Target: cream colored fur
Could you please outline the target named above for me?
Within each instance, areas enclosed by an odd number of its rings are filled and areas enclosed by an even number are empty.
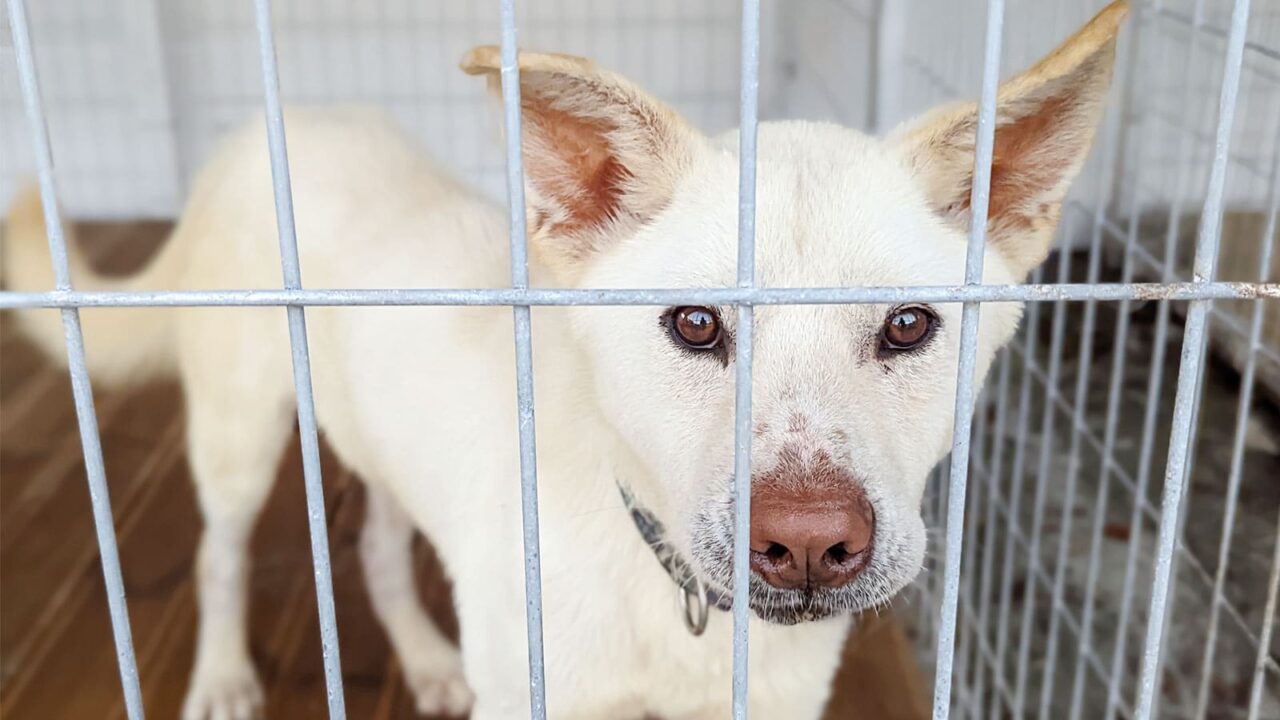
[[[712,584],[729,579],[699,548],[727,538],[723,521],[732,466],[733,369],[677,350],[659,323],[660,307],[534,309],[533,316],[548,708],[551,718],[723,719],[730,712],[730,616],[713,610],[705,636],[693,638],[681,622],[675,587],[631,525],[615,487],[620,479],[667,525],[670,540]],[[341,460],[367,481],[371,495],[361,553],[373,601],[422,712],[471,712],[477,720],[527,717],[528,694],[511,312],[505,308],[315,308],[307,309],[319,425]],[[738,162],[734,136],[709,140],[639,88],[580,59],[525,54],[523,66],[534,285],[594,287],[724,286],[734,283]],[[198,560],[200,619],[198,650],[184,715],[189,720],[250,717],[261,701],[245,628],[246,543],[290,432],[294,403],[284,311],[278,309],[84,310],[88,358],[95,380],[108,385],[166,372],[181,377],[189,416],[189,456],[206,525]],[[874,347],[889,305],[761,307],[756,331],[754,465],[767,472],[783,452],[826,453],[863,482],[877,517],[875,554],[845,610],[885,603],[916,576],[926,547],[919,509],[926,474],[950,447],[960,307],[941,303],[939,334],[924,352],[885,360]],[[763,286],[944,285],[962,282],[973,107],[946,110],[879,140],[835,126],[803,122],[763,123],[759,137],[758,279]],[[505,211],[452,179],[382,117],[362,111],[292,112],[287,123],[304,283],[312,288],[503,287],[509,282]],[[1002,198],[986,260],[986,282],[1018,283],[1047,250],[1058,203],[1087,150],[1105,90],[1122,4],[1116,4],[1051,58],[1007,84],[1001,98],[1002,133],[1014,149],[1000,172],[1034,174],[1034,196]],[[256,121],[231,138],[202,173],[167,246],[145,271],[112,284],[76,264],[79,288],[273,288],[280,280],[270,174],[262,129]],[[794,625],[751,623],[751,717],[815,719],[822,713],[852,615],[842,613]],[[415,528],[430,537],[453,581],[462,637],[461,651],[448,644],[423,612],[412,587],[407,544]],[[10,214],[4,270],[15,289],[47,288],[50,284],[37,199],[28,194]],[[982,374],[1019,322],[1016,303],[983,307],[978,360]],[[54,357],[61,352],[56,312],[22,312],[23,325]],[[469,73],[494,74],[497,52],[478,48],[464,63]]]

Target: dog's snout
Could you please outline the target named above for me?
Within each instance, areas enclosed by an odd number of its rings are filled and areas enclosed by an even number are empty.
[[[750,544],[752,569],[770,585],[780,588],[824,587],[835,588],[846,586],[866,567],[871,553],[875,529],[875,515],[871,504],[859,484],[852,483],[842,486],[826,486],[809,489],[781,488],[769,485],[754,490],[752,498]]]

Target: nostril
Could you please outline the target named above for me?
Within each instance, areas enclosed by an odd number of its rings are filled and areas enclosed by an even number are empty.
[[[763,553],[766,557],[775,562],[783,561],[791,552],[786,547],[778,543],[770,543],[768,547]]]
[[[771,541],[760,541],[750,550],[750,567],[769,585],[779,588],[793,589],[803,587],[808,582],[809,570],[808,558],[801,549],[797,555],[788,545]]]
[[[838,543],[828,548],[824,555],[824,557],[830,565],[842,565],[851,559],[857,553],[850,553],[844,543]]]

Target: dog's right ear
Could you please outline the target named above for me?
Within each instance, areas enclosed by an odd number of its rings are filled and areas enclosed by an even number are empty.
[[[622,77],[602,70],[586,59],[566,55],[519,53],[523,162],[527,180],[528,224],[535,249],[564,277],[610,238],[652,218],[668,204],[678,183],[705,140],[673,110]],[[469,51],[460,65],[467,74],[487,76],[491,90],[501,93],[499,48],[485,45]]]
[[[1046,258],[1067,189],[1083,164],[1091,145],[1110,83],[1117,35],[1128,10],[1125,0],[1115,0],[1060,47],[1031,68],[1002,84],[999,90],[990,187],[987,235],[991,245],[1005,256],[1017,273],[1024,274]],[[889,141],[899,149],[937,214],[963,231],[968,225],[978,111],[975,103],[968,103],[938,109],[894,132]]]

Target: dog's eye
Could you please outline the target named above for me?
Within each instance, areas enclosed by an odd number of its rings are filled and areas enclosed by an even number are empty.
[[[923,345],[932,335],[937,323],[937,317],[924,307],[902,307],[893,311],[886,320],[880,336],[881,351],[910,351]]]
[[[715,311],[707,307],[693,306],[676,307],[670,314],[668,321],[672,336],[678,343],[688,348],[698,350],[712,349],[722,343],[722,331],[720,321]]]

